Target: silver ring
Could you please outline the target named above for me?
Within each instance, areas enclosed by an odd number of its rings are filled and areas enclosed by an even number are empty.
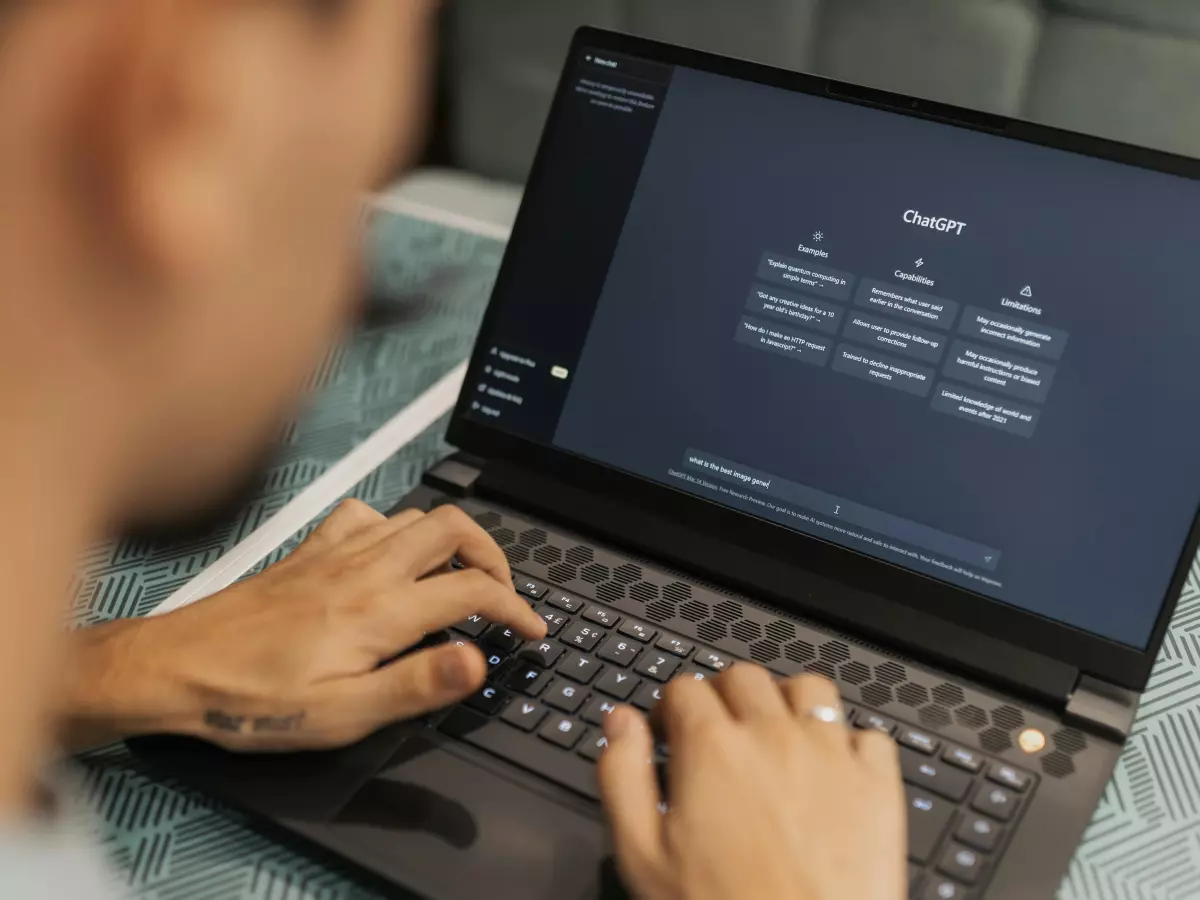
[[[827,724],[845,724],[846,718],[843,709],[839,706],[817,705],[805,711],[807,716]]]

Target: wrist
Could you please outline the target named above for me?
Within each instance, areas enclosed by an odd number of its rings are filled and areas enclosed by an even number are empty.
[[[60,709],[60,739],[65,750],[76,752],[139,735],[180,732],[196,719],[199,704],[186,682],[171,670],[168,654],[154,644],[153,619],[120,621],[72,632]]]

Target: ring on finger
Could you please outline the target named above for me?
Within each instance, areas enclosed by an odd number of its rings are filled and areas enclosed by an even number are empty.
[[[805,716],[811,719],[828,724],[846,724],[846,717],[843,708],[839,705],[816,705],[809,708],[804,711]]]

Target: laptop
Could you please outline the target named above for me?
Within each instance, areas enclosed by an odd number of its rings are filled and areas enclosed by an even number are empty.
[[[245,759],[180,739],[138,743],[147,758],[406,891],[439,900],[619,897],[594,776],[605,715],[620,702],[651,710],[672,678],[710,678],[737,660],[753,660],[781,676],[815,671],[838,683],[854,727],[886,730],[899,744],[907,808],[909,873],[913,898],[1019,900],[1054,896],[1118,758],[1200,536],[1200,421],[1195,416],[1195,240],[1200,231],[1200,163],[1162,153],[589,28],[575,37],[448,436],[462,452],[434,468],[401,507],[461,506],[504,548],[518,590],[550,624],[547,640],[527,645],[477,616],[425,642],[477,641],[491,668],[487,687],[456,708],[386,730],[343,752]]]

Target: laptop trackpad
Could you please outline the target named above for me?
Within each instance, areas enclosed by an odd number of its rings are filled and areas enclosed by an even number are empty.
[[[401,879],[409,887],[442,900],[472,900],[485,896],[490,900],[572,900],[598,897],[601,861],[605,854],[605,835],[601,823],[526,790],[418,736],[404,745],[406,759],[371,779],[329,823],[339,848],[378,870]]]

